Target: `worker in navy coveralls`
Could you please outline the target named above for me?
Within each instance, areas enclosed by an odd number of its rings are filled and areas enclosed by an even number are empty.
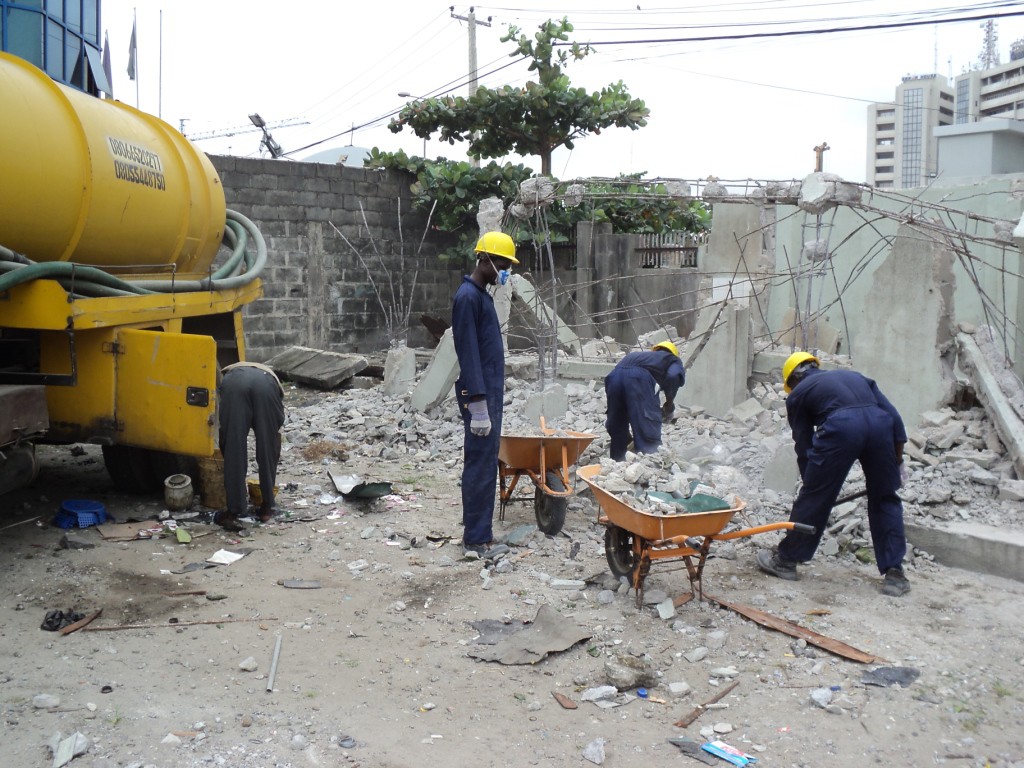
[[[872,380],[853,370],[820,370],[818,358],[802,350],[788,357],[783,369],[787,416],[793,436],[802,485],[793,506],[789,521],[814,526],[814,535],[790,531],[774,550],[763,550],[757,554],[757,565],[765,572],[787,580],[797,580],[796,564],[811,560],[819,544],[843,484],[855,460],[861,462],[866,484],[869,524],[878,571],[884,576],[882,593],[893,596],[903,595],[911,588],[901,566],[906,550],[902,504],[897,492],[902,483],[903,450],[907,437],[901,416]]]
[[[656,453],[661,443],[662,422],[670,419],[674,410],[674,398],[685,381],[685,371],[673,342],[665,341],[653,346],[650,351],[640,351],[627,354],[605,378],[607,409],[606,428],[610,437],[610,457],[618,462],[624,460],[631,432],[635,450],[641,453]],[[665,405],[661,406],[656,386],[665,394]]]
[[[465,276],[454,297],[452,313],[452,331],[460,372],[455,384],[457,401],[464,424],[464,463],[462,475],[463,533],[464,553],[468,556],[487,557],[498,554],[492,544],[492,523],[495,500],[504,390],[504,349],[501,331],[493,300],[486,287],[505,283],[509,276],[511,266],[518,263],[512,238],[497,231],[484,233],[476,245],[477,262],[471,275]]]

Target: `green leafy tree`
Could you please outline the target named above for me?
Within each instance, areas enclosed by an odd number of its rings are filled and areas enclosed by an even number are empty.
[[[533,170],[520,164],[490,162],[477,168],[467,162],[439,159],[435,161],[409,156],[402,150],[392,153],[373,148],[365,163],[367,167],[403,171],[417,177],[410,189],[414,208],[424,213],[433,210],[433,227],[456,238],[457,242],[441,254],[451,259],[467,259],[477,234],[476,216],[481,201],[492,196],[504,201],[514,198],[521,183],[533,175]]]
[[[501,41],[515,43],[516,49],[510,56],[530,58],[529,70],[537,73],[537,79],[520,88],[505,85],[499,89],[479,88],[472,97],[438,97],[409,102],[388,126],[396,134],[408,126],[418,137],[429,138],[438,132],[440,140],[449,142],[468,141],[468,155],[477,158],[497,158],[513,153],[522,156],[540,156],[542,175],[551,175],[551,156],[554,149],[563,146],[572,150],[575,139],[612,127],[624,127],[635,130],[646,125],[649,111],[643,101],[631,97],[622,81],[606,86],[599,92],[589,93],[583,88],[572,87],[570,79],[562,70],[571,60],[580,61],[593,51],[589,45],[566,44],[573,29],[567,18],[545,21],[531,40],[513,24]]]

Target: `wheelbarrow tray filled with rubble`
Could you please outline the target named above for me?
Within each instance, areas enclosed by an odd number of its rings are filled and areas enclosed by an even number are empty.
[[[593,434],[547,428],[542,417],[540,423],[540,435],[501,435],[498,456],[500,488],[500,519],[504,520],[505,506],[514,501],[530,501],[530,496],[512,496],[522,476],[529,477],[536,488],[532,497],[538,528],[548,535],[558,534],[564,524],[569,499],[575,492],[575,486],[568,471],[578,462],[580,456],[595,438]]]
[[[605,525],[605,549],[610,571],[618,578],[627,577],[636,592],[638,606],[642,604],[643,585],[653,560],[682,560],[686,566],[692,592],[699,597],[702,589],[701,582],[704,566],[713,542],[741,538],[770,531],[795,529],[813,533],[813,527],[787,522],[781,522],[724,532],[735,515],[743,512],[745,504],[741,499],[724,509],[663,515],[643,511],[601,487],[598,481],[601,471],[601,465],[589,465],[579,469],[577,474],[589,487],[599,505],[598,522]]]

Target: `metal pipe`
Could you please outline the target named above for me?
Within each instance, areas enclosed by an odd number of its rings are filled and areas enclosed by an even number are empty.
[[[275,648],[272,657],[271,665],[266,688],[267,692],[272,692],[277,669],[277,666],[281,648],[283,636],[278,634],[276,641]]]

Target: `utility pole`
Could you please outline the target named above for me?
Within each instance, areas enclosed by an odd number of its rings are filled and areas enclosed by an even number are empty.
[[[476,19],[474,7],[470,6],[468,15],[464,17],[454,13],[455,5],[450,6],[451,17],[458,20],[462,20],[468,22],[469,42],[469,74],[468,95],[471,100],[477,90],[478,79],[477,72],[476,29],[477,25],[490,27],[492,17],[488,16],[487,21],[480,21]],[[479,167],[479,159],[471,158],[473,167]]]

